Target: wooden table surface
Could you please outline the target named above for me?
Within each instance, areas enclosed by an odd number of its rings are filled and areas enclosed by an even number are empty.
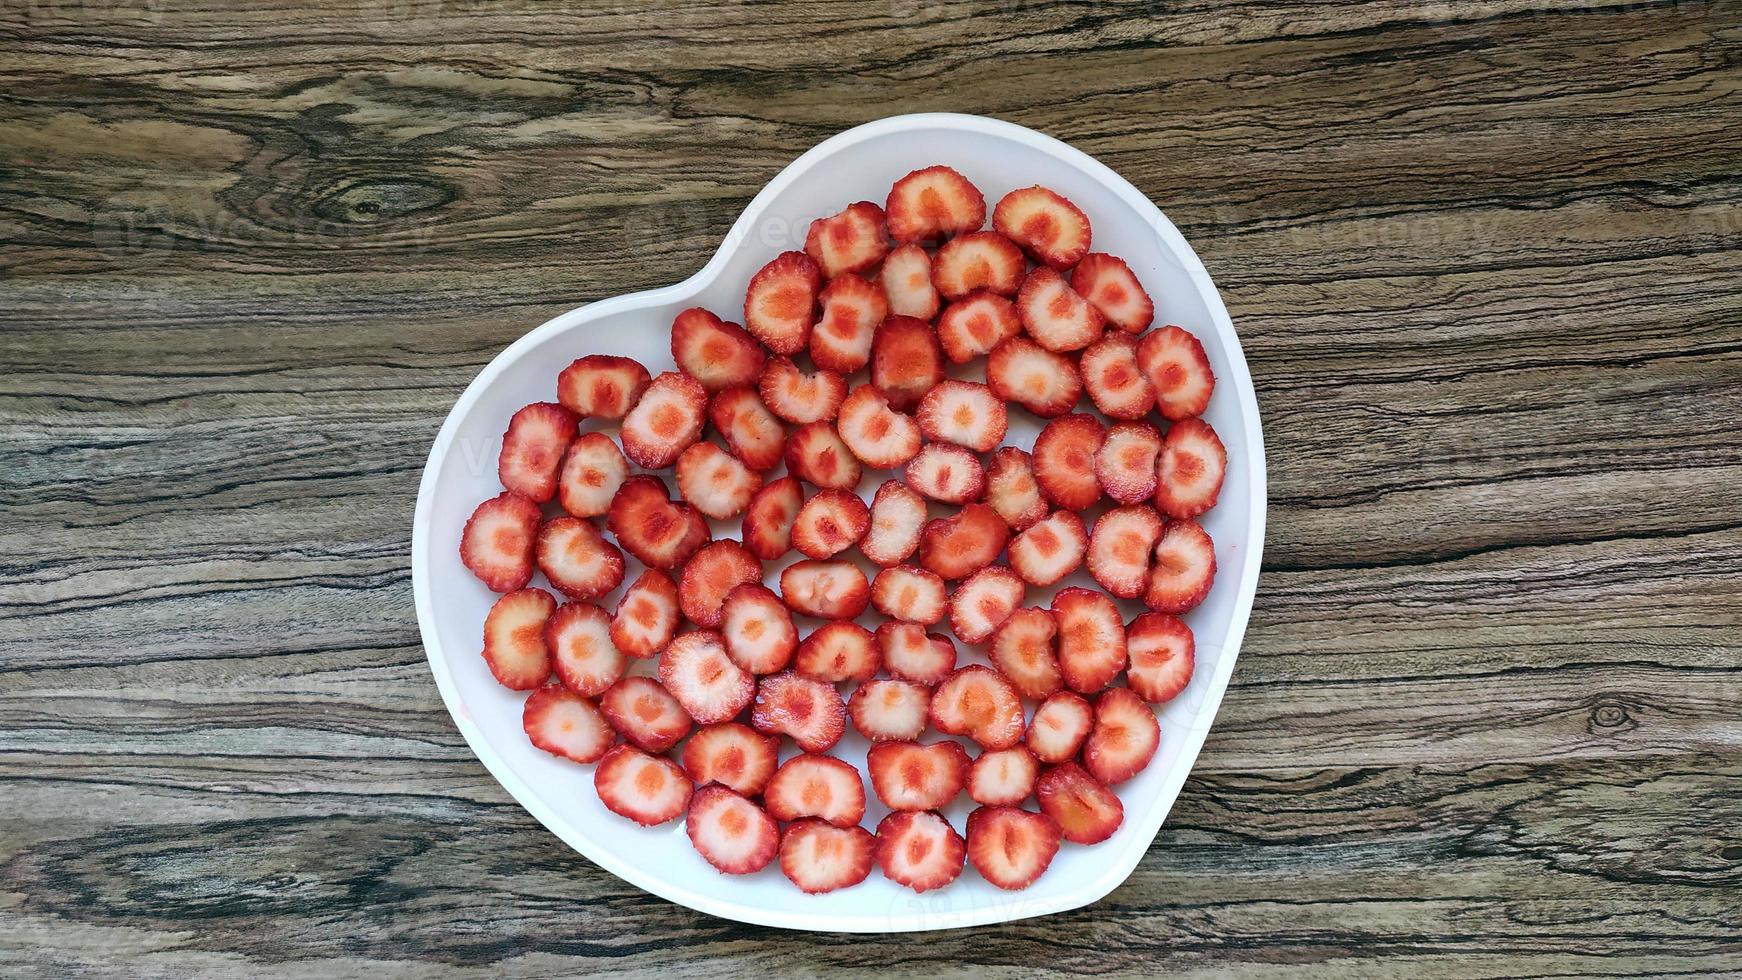
[[[0,482],[0,975],[484,977],[560,973],[1032,974],[1602,976],[1742,972],[1742,4],[1649,2],[1183,3],[1162,10],[1014,0],[984,8],[944,1],[579,7],[455,0],[227,4],[203,0],[28,0],[0,8]],[[797,153],[854,123],[919,109],[989,113],[1062,137],[1129,177],[1182,227],[1220,286],[1251,360],[1269,448],[1271,497],[1263,579],[1232,688],[1175,811],[1132,878],[1096,906],[1043,919],[911,938],[795,934],[712,919],[653,898],[596,869],[532,820],[489,776],[457,735],[426,669],[412,605],[408,552],[415,484],[438,423],[472,374],[523,331],[578,303],[681,280],[701,264],[751,195]]]

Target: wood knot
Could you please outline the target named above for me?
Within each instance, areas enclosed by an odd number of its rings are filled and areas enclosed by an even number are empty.
[[[1593,707],[1590,716],[1590,728],[1594,731],[1599,729],[1610,731],[1625,728],[1630,730],[1638,725],[1623,706],[1615,702],[1600,702]]]
[[[454,189],[439,183],[399,177],[395,178],[374,178],[348,182],[324,194],[314,202],[313,209],[319,217],[328,221],[358,225],[376,224],[406,217],[452,203],[460,196]]]

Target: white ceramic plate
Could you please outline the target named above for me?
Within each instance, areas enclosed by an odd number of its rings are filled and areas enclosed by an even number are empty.
[[[1067,910],[1099,900],[1128,876],[1154,838],[1193,764],[1229,680],[1255,591],[1265,522],[1265,469],[1257,405],[1240,345],[1209,275],[1178,231],[1138,190],[1102,164],[1061,142],[1013,124],[962,114],[921,114],[889,118],[838,134],[795,160],[754,198],[705,267],[681,284],[597,302],[558,316],[522,337],[487,365],[459,398],[435,440],[424,472],[415,514],[412,557],[417,612],[431,671],[461,733],[492,775],[543,824],[599,866],[652,893],[715,916],[780,927],[851,932],[895,932],[979,925]],[[592,787],[592,771],[531,747],[519,722],[524,695],[499,687],[481,659],[481,624],[494,598],[457,559],[460,531],[476,504],[500,491],[494,463],[511,413],[528,401],[553,400],[556,373],[577,356],[601,352],[635,357],[655,373],[672,368],[668,329],[677,311],[699,305],[738,321],[749,277],[777,252],[801,247],[809,221],[862,199],[881,202],[895,178],[934,162],[953,166],[977,184],[991,204],[1010,189],[1041,183],[1067,196],[1092,218],[1093,248],[1125,258],[1157,302],[1157,323],[1179,323],[1202,339],[1218,381],[1206,416],[1228,448],[1229,465],[1219,504],[1201,521],[1216,543],[1219,572],[1208,600],[1186,617],[1197,638],[1197,670],[1186,692],[1160,710],[1161,747],[1150,767],[1118,790],[1125,807],[1125,823],[1110,840],[1090,848],[1065,843],[1044,877],[1023,892],[1001,892],[968,868],[953,886],[920,896],[874,873],[861,885],[817,897],[800,893],[773,865],[753,876],[723,877],[691,849],[681,819],[653,829],[639,827],[604,810]],[[1038,429],[1026,412],[1014,411],[1007,443],[1029,447]],[[850,731],[834,753],[863,769],[864,741]],[[945,813],[960,831],[971,805],[965,794]],[[867,829],[886,812],[868,791]],[[985,661],[979,650],[963,646],[961,662]],[[870,472],[861,488],[869,494],[885,474]],[[1050,600],[1050,589],[1030,591],[1030,605]],[[958,376],[983,378],[983,361]],[[737,536],[736,526],[717,525],[716,536]],[[1061,585],[1094,583],[1078,575]],[[626,582],[640,572],[632,559]],[[788,741],[781,761],[797,752]]]

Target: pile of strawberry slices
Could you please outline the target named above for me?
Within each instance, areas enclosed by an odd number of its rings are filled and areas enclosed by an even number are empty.
[[[1041,877],[1063,842],[1090,846],[1113,835],[1124,819],[1117,787],[1148,765],[1160,741],[1154,706],[1178,696],[1193,674],[1193,632],[1179,617],[1206,598],[1217,566],[1211,539],[1195,520],[1217,501],[1227,460],[1222,442],[1202,419],[1215,383],[1200,341],[1177,325],[1151,330],[1153,303],[1126,261],[1091,250],[1091,220],[1069,200],[1039,185],[1006,193],[987,216],[983,194],[957,170],[933,165],[897,180],[882,207],[863,201],[811,224],[803,251],[780,253],[749,280],[740,325],[699,307],[679,313],[670,327],[675,370],[656,375],[626,357],[585,355],[559,372],[556,401],[528,404],[509,420],[498,467],[505,492],[480,504],[463,530],[460,559],[498,598],[483,624],[483,657],[500,684],[527,692],[523,727],[535,747],[593,768],[597,796],[613,812],[645,826],[683,818],[694,849],[724,874],[752,874],[774,862],[804,892],[828,892],[881,874],[920,893],[950,884],[969,862],[993,886],[1020,890]],[[1046,420],[1030,452],[1001,444],[1017,411]],[[851,727],[870,742],[864,773],[831,753]],[[866,776],[888,815],[868,832]],[[964,792],[977,806],[959,827],[943,814]],[[741,521],[739,537],[714,538],[710,521]],[[1064,583],[1081,568],[1099,589]],[[536,570],[550,588],[528,587]]]

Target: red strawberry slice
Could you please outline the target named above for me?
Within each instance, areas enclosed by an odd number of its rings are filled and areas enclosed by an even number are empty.
[[[556,610],[545,623],[545,642],[550,654],[555,673],[565,687],[583,697],[598,697],[620,679],[627,669],[627,659],[610,640],[610,618],[594,604],[583,602],[570,602]]]
[[[691,801],[693,785],[682,769],[669,759],[646,753],[629,745],[620,745],[609,751],[599,763],[594,774],[595,788],[600,799],[612,812],[645,826],[661,824],[683,814]]]
[[[615,740],[615,733],[600,710],[587,700],[561,687],[553,685],[535,690],[523,705],[523,727],[531,743],[545,752],[580,763],[592,763],[604,756]]]
[[[955,670],[957,651],[948,638],[937,634],[929,634],[918,624],[891,621],[879,625],[874,634],[884,666],[892,676],[929,687],[942,683]]]
[[[870,631],[852,622],[832,622],[819,627],[800,644],[793,662],[794,669],[802,675],[829,682],[869,680],[874,676],[879,665],[878,653]]]
[[[971,799],[984,806],[1015,806],[1026,800],[1033,792],[1039,769],[1038,762],[1025,746],[1020,745],[1013,748],[979,754],[970,770],[967,791]]]
[[[867,800],[860,772],[851,765],[830,756],[806,753],[790,759],[778,768],[764,789],[763,798],[770,817],[783,822],[809,817],[819,819],[838,827],[856,826],[863,817]]]
[[[708,629],[717,629],[723,621],[722,607],[726,595],[741,584],[762,582],[763,570],[760,561],[737,541],[725,539],[711,542],[698,551],[682,569],[679,585],[680,606],[685,616],[698,625]]]
[[[775,593],[759,583],[744,583],[728,592],[722,606],[722,638],[728,654],[741,668],[755,675],[765,675],[784,669],[797,649],[798,637],[790,612]]]
[[[1082,386],[1077,367],[1067,356],[1049,351],[1025,337],[1011,337],[997,345],[988,356],[986,372],[989,386],[998,397],[1021,405],[1040,418],[1054,418],[1070,412],[1080,399]]]
[[[1163,523],[1159,515],[1147,505],[1133,505],[1110,510],[1097,520],[1090,536],[1086,563],[1090,574],[1102,588],[1115,597],[1129,599],[1142,595],[1147,585],[1152,552],[1162,533]]]
[[[1180,420],[1171,426],[1162,444],[1155,497],[1156,508],[1170,517],[1178,519],[1197,517],[1214,506],[1223,482],[1227,460],[1226,450],[1213,429],[1201,419]]]
[[[1024,890],[1045,873],[1060,845],[1061,835],[1059,825],[1049,816],[1011,806],[983,806],[970,813],[967,823],[967,859],[986,881],[1004,890]]]
[[[999,673],[985,666],[974,664],[957,669],[934,692],[930,710],[931,723],[940,733],[969,736],[983,748],[993,750],[1009,748],[1021,741],[1024,728],[1022,704],[1017,692]]]
[[[932,279],[938,291],[945,299],[956,300],[978,290],[984,290],[1004,296],[1015,295],[1023,280],[1027,265],[1022,250],[1013,242],[994,231],[976,231],[956,237],[941,246],[932,260]]]
[[[607,513],[607,527],[626,551],[651,568],[670,569],[687,560],[709,539],[709,529],[702,515],[686,503],[675,503],[669,499],[665,484],[655,476],[637,475],[626,479],[613,498]]]
[[[1128,265],[1122,259],[1103,253],[1088,253],[1077,262],[1071,274],[1071,287],[1095,306],[1112,325],[1129,334],[1140,334],[1149,327],[1153,319],[1154,307],[1152,300]]]
[[[1058,626],[1058,653],[1062,675],[1067,687],[1085,694],[1100,691],[1127,666],[1127,652],[1124,622],[1114,601],[1105,594],[1088,589],[1072,587],[1061,590],[1054,596],[1052,607]]]
[[[696,631],[681,635],[672,641],[660,656],[659,675],[661,683],[698,724],[711,724],[732,719],[750,703],[755,693],[755,679],[728,656],[718,634],[708,631]]]
[[[808,894],[824,893],[859,884],[867,878],[872,865],[875,843],[873,835],[859,826],[835,827],[821,821],[805,819],[789,825],[782,834],[779,853],[781,870],[800,890]]]
[[[1110,688],[1096,699],[1094,728],[1083,747],[1083,765],[1096,780],[1109,786],[1124,782],[1143,770],[1154,756],[1159,744],[1159,727],[1152,708],[1128,688]]]
[[[727,722],[702,727],[685,743],[682,755],[682,765],[698,788],[714,782],[744,795],[759,795],[777,766],[778,737],[764,735],[743,724]]]
[[[508,593],[524,588],[532,577],[534,544],[543,514],[536,502],[514,491],[507,491],[480,504],[464,526],[459,550],[462,562],[491,592]]]
[[[562,508],[574,517],[597,517],[607,513],[611,501],[628,474],[628,463],[613,439],[601,432],[589,432],[580,435],[570,444],[559,470],[557,495]]]
[[[964,643],[977,644],[986,641],[1012,612],[1020,606],[1025,596],[1026,586],[1021,577],[1009,568],[990,565],[978,571],[962,582],[950,597],[949,607],[952,630]]]
[[[922,530],[919,551],[921,565],[946,580],[963,579],[988,566],[1003,550],[1009,536],[1008,527],[993,509],[983,504],[971,503],[965,505],[954,515],[929,521]]]
[[[1163,613],[1144,613],[1131,622],[1127,629],[1130,664],[1127,673],[1127,684],[1143,700],[1153,703],[1165,703],[1180,694],[1188,684],[1194,671],[1195,641],[1190,627],[1174,615]]]
[[[956,380],[947,380],[928,391],[922,398],[916,416],[920,431],[930,440],[955,444],[977,452],[988,452],[1003,441],[1007,427],[1006,405],[986,385]]]
[[[866,764],[876,796],[893,810],[922,811],[941,809],[954,800],[966,783],[971,760],[960,744],[948,740],[926,745],[905,741],[889,741],[873,744],[867,754]]]
[[[1212,540],[1199,524],[1190,520],[1170,520],[1165,526],[1156,547],[1148,583],[1143,598],[1146,605],[1153,611],[1167,613],[1182,613],[1198,606],[1209,593],[1216,571],[1216,559]]]
[[[1086,348],[1103,335],[1105,323],[1099,311],[1074,291],[1057,271],[1044,267],[1033,270],[1024,280],[1015,302],[1019,318],[1027,334],[1042,348],[1055,352],[1075,351]]]
[[[790,670],[762,677],[757,689],[751,721],[756,730],[768,735],[787,734],[806,752],[823,752],[835,745],[845,732],[845,706],[839,693],[832,684],[804,677]]]
[[[803,502],[802,486],[796,477],[786,476],[768,483],[753,496],[742,520],[743,542],[747,550],[761,559],[771,561],[783,557],[791,548],[791,529]]]
[[[954,364],[964,364],[987,354],[1001,343],[1016,336],[1020,332],[1021,324],[1014,305],[1005,297],[986,290],[976,290],[951,303],[938,318],[936,328],[941,348],[948,359]]]
[[[498,464],[499,477],[503,486],[539,502],[550,501],[556,492],[558,470],[565,452],[576,435],[577,417],[557,403],[542,402],[528,405],[514,413],[505,434]]]
[[[862,570],[849,561],[834,559],[825,561],[805,560],[794,563],[782,571],[780,578],[780,590],[784,603],[794,612],[823,619],[838,620],[852,619],[862,614],[869,603],[870,585]]]
[[[856,494],[846,490],[822,490],[803,504],[795,520],[792,531],[792,541],[795,548],[809,558],[820,559],[830,558],[852,546],[865,534],[869,524],[869,511],[863,500]]]
[[[775,357],[766,363],[758,383],[759,394],[769,410],[781,419],[799,425],[833,419],[847,393],[847,384],[842,374],[827,370],[819,370],[807,374],[786,357]]]
[[[942,620],[945,612],[947,591],[945,582],[934,573],[909,565],[885,567],[873,579],[871,589],[871,605],[880,612],[893,619],[930,626]]]
[[[1009,548],[1009,565],[1030,585],[1045,587],[1055,584],[1077,569],[1082,563],[1088,544],[1087,532],[1080,517],[1075,512],[1062,510],[1033,525],[1010,541]]]
[[[825,278],[833,279],[845,273],[855,273],[874,267],[890,249],[884,230],[884,211],[872,202],[860,201],[831,216],[814,220],[809,227],[805,243],[805,253],[813,259]]]
[[[708,398],[706,389],[696,380],[678,372],[666,372],[655,378],[622,422],[620,437],[625,453],[630,460],[646,469],[662,469],[672,465],[681,453],[699,439],[706,417]]]
[[[1157,411],[1165,418],[1176,421],[1201,415],[1207,407],[1214,388],[1215,378],[1202,345],[1196,337],[1178,326],[1169,325],[1143,336],[1138,345],[1138,361],[1156,391]]]
[[[1023,531],[1046,516],[1048,510],[1032,471],[1029,454],[1015,447],[1002,447],[994,453],[986,472],[985,502],[992,507],[1013,531]]]
[[[1011,612],[993,634],[989,655],[993,664],[1023,696],[1036,699],[1043,699],[1059,691],[1064,683],[1055,651],[1057,622],[1049,610],[1037,608],[1023,608]]]
[[[885,259],[878,277],[888,302],[888,313],[929,321],[938,314],[940,298],[931,278],[931,260],[924,248],[913,244],[904,244],[892,250]]]
[[[604,596],[621,584],[624,574],[623,554],[607,540],[590,520],[565,516],[550,519],[540,528],[535,547],[536,564],[555,588],[570,598],[586,600]]]
[[[1068,269],[1085,257],[1090,246],[1092,232],[1088,217],[1069,200],[1047,188],[1038,185],[1012,191],[999,200],[993,212],[993,227],[1017,244],[1038,262],[1057,270]]]
[[[721,520],[737,516],[745,510],[763,481],[761,474],[749,468],[740,460],[714,444],[705,441],[696,443],[685,450],[676,462],[676,477],[680,495],[706,516]]]
[[[1110,427],[1093,461],[1096,480],[1106,495],[1121,504],[1135,504],[1147,501],[1154,495],[1157,481],[1157,460],[1163,444],[1160,432],[1148,421],[1126,421]]]
[[[696,790],[691,798],[686,821],[686,832],[697,852],[721,873],[738,875],[756,873],[773,861],[778,849],[779,833],[777,826],[761,807],[724,786],[712,785]]]
[[[646,368],[633,359],[610,355],[588,355],[574,361],[559,374],[557,385],[558,402],[579,417],[611,420],[622,419],[637,402],[652,379]]]
[[[681,311],[672,323],[670,345],[674,360],[682,372],[698,381],[710,392],[754,384],[761,372],[767,354],[761,344],[738,324],[723,321],[710,311],[697,307]]]
[[[921,534],[928,518],[926,503],[917,493],[900,481],[890,480],[881,485],[874,496],[869,512],[869,526],[859,545],[861,552],[874,563],[885,567],[903,562],[917,550]]]
[[[1082,512],[1099,500],[1103,494],[1094,467],[1106,433],[1105,427],[1092,416],[1078,414],[1066,416],[1050,422],[1036,438],[1032,455],[1034,473],[1041,492],[1056,508]]]
[[[780,419],[770,411],[756,391],[748,387],[726,389],[716,394],[710,404],[709,413],[710,419],[723,438],[730,452],[751,469],[761,472],[771,469],[781,461],[785,444],[786,430]]]
[[[911,172],[894,183],[884,206],[890,235],[898,242],[930,242],[979,229],[985,223],[986,211],[984,196],[967,178],[950,167],[936,165]]]
[[[963,447],[944,443],[928,443],[907,464],[904,470],[905,483],[925,497],[945,503],[959,504],[978,499],[984,492],[985,480],[984,469],[978,457]]]
[[[874,331],[870,375],[871,383],[884,393],[892,407],[904,411],[913,408],[927,391],[944,379],[944,360],[937,336],[928,322],[907,316],[891,315]]]
[[[689,734],[692,724],[691,719],[678,702],[654,678],[643,676],[627,676],[620,679],[600,696],[599,708],[612,727],[628,741],[645,751],[656,754],[665,752]]]
[[[805,349],[815,318],[816,300],[823,276],[816,262],[803,252],[789,251],[780,254],[760,269],[750,280],[744,304],[744,323],[749,332],[775,355],[791,356]]]
[[[543,686],[551,674],[550,657],[544,633],[546,623],[557,607],[556,599],[542,589],[528,588],[508,593],[498,598],[487,615],[484,623],[482,654],[494,677],[504,686],[514,690],[530,690]]]
[[[810,336],[809,348],[813,362],[820,368],[848,375],[865,367],[869,361],[875,328],[888,316],[888,303],[882,288],[857,275],[843,274],[831,280],[821,293],[822,313]]]
[[[1043,812],[1057,823],[1062,838],[1079,844],[1096,844],[1112,836],[1123,821],[1123,806],[1118,796],[1075,763],[1067,762],[1047,769],[1037,780],[1036,795]]]
[[[1154,390],[1147,376],[1137,364],[1137,342],[1129,335],[1121,332],[1109,332],[1083,350],[1079,363],[1079,374],[1090,397],[1097,409],[1110,418],[1125,420],[1142,418],[1153,407],[1155,399]]]
[[[878,679],[861,683],[848,700],[847,707],[854,728],[869,741],[913,741],[923,733],[927,724],[931,690],[926,686],[902,680]]]
[[[610,638],[613,644],[626,655],[642,659],[652,658],[669,643],[675,634],[680,618],[679,596],[676,584],[665,572],[651,568],[645,570],[623,593],[611,621]]]
[[[1079,695],[1069,691],[1059,691],[1048,697],[1037,707],[1024,739],[1028,747],[1039,762],[1050,764],[1064,762],[1073,758],[1090,733],[1094,723],[1094,713],[1089,703]]]
[[[945,819],[936,813],[897,811],[889,813],[879,824],[876,833],[876,861],[884,876],[919,893],[943,887],[957,880],[965,864],[966,844]]]
[[[870,385],[862,385],[852,390],[840,406],[837,427],[839,438],[858,459],[870,467],[888,469],[904,464],[918,452],[921,444],[920,429],[914,419],[891,408],[882,392]]]
[[[794,475],[818,488],[848,490],[857,485],[863,473],[862,465],[843,442],[830,423],[820,421],[801,426],[792,433],[787,444],[785,455],[788,470]]]

